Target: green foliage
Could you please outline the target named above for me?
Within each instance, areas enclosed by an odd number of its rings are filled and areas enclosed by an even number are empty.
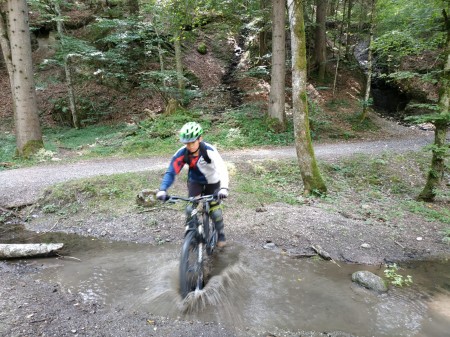
[[[276,126],[269,123],[263,113],[256,106],[246,105],[239,109],[227,111],[223,122],[219,125],[208,135],[208,139],[210,139],[214,142],[220,143],[222,147],[231,148],[235,148],[270,145],[289,145],[294,143],[293,126],[292,121],[287,121],[287,130],[283,132],[278,132]]]
[[[386,0],[377,0],[377,30],[380,36],[387,32],[396,30],[409,32],[414,39],[418,39],[426,43],[429,47],[436,46],[436,40],[442,40],[442,34],[443,20],[442,11],[445,7],[445,0],[429,0],[425,1],[419,0],[400,0],[396,1]]]
[[[261,78],[265,78],[267,79],[270,74],[270,70],[266,66],[262,65],[264,66],[256,66],[251,68],[247,71],[242,73],[242,78],[250,77]]]
[[[329,109],[334,110],[338,110],[341,108],[347,108],[351,106],[349,101],[348,101],[345,99],[333,99],[326,102],[326,107]]]
[[[442,242],[446,244],[450,245],[450,228],[445,228],[443,232],[442,233],[443,235]]]
[[[429,123],[446,122],[450,124],[450,113],[442,113],[436,112],[438,113],[432,113],[424,115],[416,116],[409,116],[404,119],[407,120],[417,124],[424,123]],[[422,108],[426,108],[433,111],[439,111],[439,106],[430,104],[424,104],[420,105]]]
[[[258,206],[262,204],[277,202],[285,202],[289,204],[297,204],[300,200],[298,196],[302,194],[301,185],[301,175],[298,165],[291,161],[280,164],[277,162],[269,160],[263,162],[249,162],[240,170],[236,173],[235,180],[239,182],[236,188],[242,198],[248,203]]]
[[[14,134],[8,132],[6,133],[1,132],[3,133],[0,133],[0,162],[4,163],[11,162],[15,154],[16,146],[16,140]],[[0,170],[1,170],[5,167],[1,166],[0,166]]]
[[[386,269],[384,271],[385,277],[390,280],[391,284],[398,287],[409,286],[413,284],[412,276],[408,275],[405,277],[398,273],[400,269],[397,265],[396,263],[390,265],[386,265]]]
[[[134,206],[136,191],[138,191],[148,184],[148,177],[143,174],[121,174],[84,179],[58,184],[52,187],[47,190],[44,198],[38,202],[43,213],[53,213],[60,216],[72,215],[91,209],[98,213],[103,213],[108,214],[108,216],[120,214],[121,212]]]
[[[434,204],[417,201],[404,201],[403,204],[405,208],[409,211],[413,213],[419,214],[425,217],[429,221],[440,221],[446,223],[450,223],[450,210],[446,209],[441,209],[438,207],[432,205]],[[450,197],[450,193],[447,193],[447,195],[442,195],[448,199]]]
[[[408,32],[393,30],[378,37],[374,40],[372,47],[377,57],[377,64],[382,65],[390,69],[396,69],[399,65],[401,58],[407,55],[417,55],[425,48]]]
[[[442,11],[445,5],[445,0],[431,0],[427,1],[415,0],[402,0],[398,1],[380,0],[377,3],[377,21],[376,25],[377,29],[376,37],[372,46],[377,59],[377,65],[385,68],[388,73],[395,71],[400,64],[402,57],[410,55],[419,55],[425,50],[434,50],[444,45],[446,36],[444,30]],[[405,73],[397,76],[412,76],[412,74]]]
[[[423,174],[429,165],[430,154],[426,152],[397,154],[387,152],[379,156],[358,155],[348,159],[344,159],[332,164],[322,163],[321,172],[324,176],[330,192],[329,196],[341,201],[349,198],[354,206],[349,212],[353,212],[371,221],[380,221],[397,224],[399,217],[404,218],[409,214],[413,213],[428,221],[450,223],[450,213],[445,204],[450,198],[450,192],[444,188],[437,190],[436,204],[427,204],[412,199],[423,187]],[[369,206],[369,213],[363,205],[377,205],[373,209]]]
[[[113,126],[107,125],[96,125],[94,126],[89,126],[79,129],[65,127],[53,128],[47,128],[43,130],[45,137],[46,146],[57,148],[59,147],[69,149],[81,149],[84,147],[91,147],[96,145],[94,144],[108,143],[108,141],[113,140],[117,138],[121,138],[121,132],[126,132],[128,127],[125,125],[117,125]]]
[[[308,98],[308,106],[310,131],[312,139],[318,139],[320,134],[321,133],[326,131],[332,129],[332,123],[325,118],[325,114],[321,107],[312,100]]]
[[[367,118],[362,119],[362,116],[360,112],[350,115],[345,119],[351,124],[352,131],[375,131],[380,129],[371,119],[366,117]],[[361,104],[363,104],[363,101],[361,101]]]

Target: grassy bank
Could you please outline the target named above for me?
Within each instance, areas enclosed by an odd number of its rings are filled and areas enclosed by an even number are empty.
[[[321,198],[309,199],[302,196],[302,186],[299,168],[296,161],[286,160],[281,162],[265,161],[238,163],[230,164],[231,186],[232,195],[224,207],[235,209],[243,208],[254,209],[273,203],[282,202],[297,206],[312,205],[375,225],[379,222],[394,227],[402,220],[417,217],[424,221],[443,224],[448,229],[442,233],[443,240],[448,240],[450,229],[450,211],[447,206],[450,201],[450,192],[447,186],[438,191],[437,202],[430,204],[416,201],[415,198],[423,186],[425,179],[424,174],[431,158],[427,152],[397,154],[387,153],[374,157],[361,155],[337,161],[319,163],[329,190],[328,195]],[[45,214],[51,214],[57,218],[65,218],[77,215],[78,219],[91,214],[114,216],[144,211],[136,202],[136,195],[143,189],[157,189],[163,171],[146,173],[130,173],[79,180],[56,185],[49,189],[39,203],[38,207]],[[182,172],[170,193],[185,195],[186,172]],[[409,230],[403,224],[401,230]],[[160,203],[154,207],[163,207]]]

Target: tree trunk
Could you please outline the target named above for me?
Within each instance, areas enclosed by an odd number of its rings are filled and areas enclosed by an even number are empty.
[[[75,56],[80,56],[75,54],[67,54],[64,59],[64,65],[66,80],[67,91],[70,111],[71,112],[73,125],[76,129],[80,129],[80,123],[76,107],[75,92],[73,87],[72,74],[71,68],[72,60]],[[55,11],[57,14],[57,31],[59,38],[59,40],[64,50],[64,44],[63,19],[58,1],[55,1]]]
[[[137,0],[128,0],[128,3],[129,13],[133,16],[139,15],[139,9],[140,11],[139,5],[139,1]]]
[[[182,55],[181,50],[181,34],[177,33],[174,37],[174,44],[176,63],[177,76],[178,84],[178,88],[181,92],[185,89],[185,85],[183,73]]]
[[[2,48],[7,66],[10,80],[13,104],[17,152],[20,156],[27,157],[36,152],[43,147],[43,143],[41,130],[39,122],[32,61],[30,33],[28,22],[28,8],[25,0],[8,0],[1,8],[1,16],[2,24],[0,24],[1,34]]]
[[[311,139],[309,124],[306,85],[306,71],[307,67],[306,60],[306,44],[302,0],[288,0],[288,6],[291,35],[292,55],[292,86],[293,108],[294,130],[297,156],[304,186],[304,194],[308,195],[314,193],[321,194],[326,193],[326,187],[319,170],[315,157]]]
[[[285,103],[285,74],[286,70],[285,61],[286,50],[285,37],[285,4],[284,0],[273,0],[272,37],[272,57],[271,80],[269,103],[269,116],[277,120],[280,125],[282,130],[285,130],[286,126]]]
[[[344,27],[345,17],[345,9],[347,4],[347,0],[344,0],[343,4],[342,5],[342,21],[340,25],[337,41],[337,43],[335,39],[335,47],[337,44],[336,70],[335,68],[334,72],[333,91],[333,97],[335,96],[337,87],[337,79],[339,72],[339,65],[341,58],[341,54],[342,36]]]
[[[318,81],[322,83],[325,79],[326,65],[327,58],[326,53],[326,17],[328,2],[328,0],[317,0],[316,24],[315,31],[314,62],[317,67]]]
[[[66,78],[66,82],[68,93],[69,105],[72,116],[73,126],[77,129],[79,129],[81,125],[79,119],[77,109],[76,110],[75,94],[73,86],[72,75],[71,64],[72,66],[72,60],[75,56],[79,56],[80,55],[72,54],[68,54],[67,56],[66,54],[64,65]]]
[[[268,50],[267,41],[269,32],[266,29],[266,21],[267,17],[266,10],[268,6],[269,8],[269,1],[267,0],[260,0],[260,8],[263,13],[263,21],[261,25],[261,29],[259,33],[259,64],[262,64],[263,58],[268,52]]]
[[[432,158],[431,167],[428,174],[426,183],[423,189],[417,198],[418,200],[427,201],[433,201],[436,196],[436,188],[441,184],[445,169],[445,157],[448,156],[449,146],[446,142],[446,135],[450,121],[450,112],[449,108],[450,102],[450,21],[444,9],[443,13],[445,20],[447,32],[447,41],[445,53],[445,58],[444,72],[441,81],[441,88],[439,98],[439,104],[440,112],[434,123],[435,127],[435,138],[432,153]]]
[[[367,73],[367,79],[366,83],[365,94],[363,104],[363,110],[361,116],[361,121],[364,121],[366,118],[369,105],[369,101],[371,89],[372,67],[372,52],[373,36],[374,26],[375,8],[376,0],[372,0],[371,9],[370,29],[369,38],[368,52]]]
[[[12,78],[13,70],[10,44],[10,42],[7,31],[7,3],[0,3],[0,44],[4,60],[10,81],[11,87],[11,93],[13,101],[12,107],[14,111],[12,112],[15,116],[15,102],[14,93],[12,89],[13,87],[13,76]]]
[[[347,14],[346,23],[346,34],[345,53],[345,57],[347,60],[350,59],[350,46],[351,42],[350,39],[351,33],[350,35],[351,25],[351,17],[353,4],[353,0],[348,0]]]

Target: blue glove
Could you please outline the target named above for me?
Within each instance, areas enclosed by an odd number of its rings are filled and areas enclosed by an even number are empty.
[[[224,188],[221,188],[218,193],[217,196],[219,200],[220,200],[224,199],[228,197],[228,189]]]

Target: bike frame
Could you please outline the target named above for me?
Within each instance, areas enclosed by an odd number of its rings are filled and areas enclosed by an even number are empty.
[[[191,227],[186,227],[186,233],[190,231],[197,231],[201,238],[202,243],[209,243],[211,234],[215,233],[209,233],[209,226],[210,218],[209,214],[210,208],[210,202],[218,199],[215,195],[202,195],[204,196],[192,197],[168,196],[167,202],[171,202],[174,203],[180,201],[184,201],[192,204],[193,205],[198,204],[192,211],[190,215],[193,220],[197,214],[201,213],[202,221],[195,221],[195,226]],[[212,230],[215,231],[215,229]]]
[[[180,259],[180,288],[181,294],[184,298],[188,292],[195,290],[202,290],[204,281],[203,269],[204,255],[203,250],[205,246],[206,255],[211,255],[217,242],[217,233],[214,227],[210,228],[210,218],[209,214],[210,208],[210,203],[218,198],[214,195],[203,195],[205,196],[191,197],[168,196],[167,201],[173,203],[179,201],[184,201],[190,203],[195,206],[192,210],[190,215],[191,221],[194,220],[193,227],[188,222],[187,226]],[[189,256],[193,256],[190,252],[192,248],[194,249],[196,262],[194,266],[189,264]],[[199,214],[202,218],[201,220],[197,219]]]

